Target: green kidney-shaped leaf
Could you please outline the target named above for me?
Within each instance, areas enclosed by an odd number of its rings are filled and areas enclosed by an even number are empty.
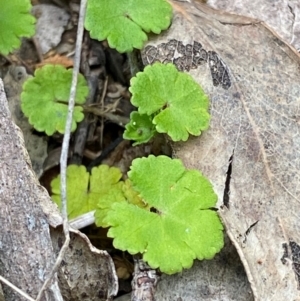
[[[147,158],[135,159],[128,174],[134,188],[147,203],[151,210],[146,210],[140,207],[124,202],[114,203],[104,219],[107,224],[111,226],[107,236],[114,238],[114,246],[119,249],[128,251],[133,254],[142,253],[144,260],[148,262],[151,267],[155,268],[159,267],[161,271],[170,274],[179,272],[184,268],[191,268],[194,259],[211,259],[223,246],[223,227],[216,212],[210,209],[216,205],[217,197],[209,181],[198,171],[185,169],[180,160],[173,160],[164,156],[155,157],[151,155]]]
[[[93,168],[91,174],[87,172],[85,166],[69,165],[67,169],[67,177],[68,215],[70,219],[90,211],[95,210],[99,207],[99,201],[101,209],[104,209],[104,214],[110,205],[110,200],[115,201],[114,196],[117,196],[117,201],[122,200],[123,193],[122,190],[123,183],[119,182],[122,176],[122,175],[119,169],[114,167],[110,167],[106,165],[102,165]],[[60,182],[60,175],[51,181],[52,199],[61,207]]]
[[[152,122],[156,125],[157,132],[166,133],[171,137],[173,141],[177,141],[181,140],[186,141],[190,133],[195,136],[200,135],[202,131],[207,129],[209,125],[210,115],[208,111],[209,104],[209,100],[205,93],[195,80],[188,73],[179,72],[173,64],[164,65],[159,63],[145,67],[144,72],[137,73],[136,77],[132,78],[130,90],[132,97],[131,101],[133,105],[137,107],[140,114],[145,114],[149,115],[156,114]]]
[[[24,114],[29,119],[29,123],[33,125],[36,130],[46,132],[47,135],[53,135],[54,132],[64,133],[66,120],[68,112],[68,103],[72,78],[72,69],[66,69],[62,66],[58,65],[45,65],[45,66],[35,71],[35,76],[27,80],[23,86],[23,91],[21,94],[21,107]],[[88,94],[88,87],[85,78],[79,73],[78,78],[77,89],[75,103],[79,105],[84,103]],[[76,122],[82,121],[84,117],[82,106],[75,106],[74,111],[72,125],[72,131],[76,130]]]
[[[35,19],[30,13],[31,8],[31,4],[29,0],[0,0],[0,53],[6,55],[14,49],[19,48],[21,44],[20,37],[30,37],[34,34],[35,30]]]
[[[163,30],[167,29],[170,24],[172,15],[172,9],[170,4],[165,0],[89,0],[88,2],[85,23],[86,29],[90,31],[91,38],[102,40],[107,39],[110,47],[115,48],[120,52],[128,52],[133,50],[133,48],[141,49],[147,38],[146,32],[153,32],[158,34]]]

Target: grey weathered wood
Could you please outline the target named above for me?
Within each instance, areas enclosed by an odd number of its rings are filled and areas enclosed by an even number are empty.
[[[35,175],[32,170],[30,161],[24,145],[22,134],[17,126],[13,122],[9,111],[6,97],[4,91],[2,80],[0,78],[0,228],[0,274],[8,280],[34,298],[35,298],[54,263],[55,257],[52,246],[49,230],[49,223],[46,215],[42,209],[43,198],[47,198],[47,192],[39,185]],[[56,277],[52,286],[46,293],[47,295],[44,300],[62,300],[58,287]],[[6,286],[2,285],[6,301],[25,300]],[[53,217],[53,221],[57,218]]]
[[[40,185],[32,168],[30,160],[24,144],[22,132],[14,123],[9,110],[1,79],[0,80],[0,274],[31,296],[35,298],[44,281],[52,267],[64,240],[61,229],[62,219],[57,207],[51,200],[46,190]],[[82,300],[83,296],[89,300],[101,301],[110,300],[118,293],[118,282],[113,262],[108,252],[99,250],[92,246],[88,238],[77,230],[70,229],[71,239],[69,247],[63,259],[63,263],[58,272],[59,286],[56,277],[43,300],[62,301],[62,294],[66,300]],[[6,301],[24,300],[6,286],[2,284]],[[56,228],[49,233],[50,226]]]

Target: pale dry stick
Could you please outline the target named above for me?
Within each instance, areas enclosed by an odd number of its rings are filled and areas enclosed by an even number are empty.
[[[44,292],[48,287],[59,267],[66,251],[69,245],[70,240],[68,219],[67,212],[67,204],[66,181],[66,176],[67,162],[69,147],[70,135],[72,123],[72,119],[74,108],[77,83],[77,79],[79,71],[81,52],[83,36],[84,28],[84,23],[87,1],[88,0],[81,0],[77,34],[76,41],[74,64],[73,72],[72,77],[72,83],[70,91],[67,120],[66,122],[65,131],[62,147],[61,160],[60,158],[61,174],[61,202],[62,206],[63,226],[64,233],[65,237],[65,241],[60,251],[55,264],[48,278],[45,282],[38,295],[36,301],[40,301]]]
[[[7,280],[1,276],[0,277],[0,281],[2,282],[11,288],[16,292],[22,296],[23,297],[30,301],[35,301],[34,299],[30,297],[30,296],[20,289]]]
[[[74,229],[79,230],[83,228],[91,225],[95,223],[95,210],[88,212],[77,217],[69,221],[70,226]]]

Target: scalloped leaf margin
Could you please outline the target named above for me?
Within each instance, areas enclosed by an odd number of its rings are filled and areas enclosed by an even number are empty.
[[[90,33],[91,37],[100,41],[107,39],[109,46],[122,53],[132,51],[133,48],[142,49],[143,45],[147,41],[147,37],[146,33],[152,32],[158,34],[163,30],[167,29],[171,23],[172,13],[172,6],[165,0],[89,0],[88,2],[85,23],[85,27]]]
[[[21,37],[31,37],[35,32],[35,18],[30,13],[31,8],[31,4],[29,0],[9,0],[11,1],[4,0],[0,0],[0,40],[0,54],[6,55],[14,49],[20,48],[21,42]]]
[[[154,115],[153,123],[157,132],[161,133],[165,133],[169,135],[173,141],[186,141],[190,134],[196,136],[200,135],[202,131],[209,127],[210,115],[208,111],[209,107],[209,99],[203,90],[195,80],[189,74],[178,71],[173,64],[168,64],[155,63],[155,64],[146,66],[143,72],[137,73],[136,77],[131,79],[131,86],[129,89],[132,94],[131,103],[137,107],[140,115],[145,114],[149,116]]]
[[[21,94],[21,108],[25,116],[28,118],[29,122],[37,131],[44,132],[49,136],[53,135],[55,132],[64,133],[66,120],[68,112],[68,104],[72,79],[72,69],[67,69],[60,65],[46,65],[35,71],[34,77],[28,79],[23,85],[23,91]],[[82,121],[84,117],[82,106],[85,102],[89,92],[86,80],[80,73],[78,76],[77,90],[75,100],[75,105],[72,123],[72,131],[74,131],[77,127],[76,123]]]
[[[217,197],[210,182],[198,170],[186,170],[180,160],[173,160],[165,156],[155,157],[151,155],[147,158],[135,159],[128,174],[134,188],[146,202],[150,210],[146,210],[137,206],[124,202],[114,203],[103,220],[110,226],[108,236],[114,238],[113,245],[120,250],[126,250],[132,254],[143,253],[143,258],[153,268],[159,268],[163,272],[169,274],[180,272],[184,268],[190,268],[195,258],[200,260],[213,258],[215,254],[221,250],[224,244],[223,237],[223,226],[216,211],[210,209],[216,205]]]

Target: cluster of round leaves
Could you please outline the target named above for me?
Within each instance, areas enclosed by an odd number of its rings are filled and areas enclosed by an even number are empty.
[[[203,90],[195,80],[188,73],[179,72],[173,64],[166,64],[156,63],[145,67],[143,72],[137,73],[136,77],[132,78],[130,90],[132,97],[131,101],[134,106],[138,107],[138,112],[133,112],[130,117],[131,121],[126,127],[124,134],[125,139],[136,140],[135,145],[149,141],[154,136],[156,132],[168,134],[173,141],[186,141],[190,134],[197,136],[201,134],[201,131],[206,130],[209,125],[210,115],[208,111],[209,104],[209,100]]]
[[[20,38],[23,37],[30,37],[34,34],[35,30],[35,18],[30,14],[31,6],[30,0],[9,0],[11,1],[4,0],[0,0],[0,54],[6,55],[14,49],[18,49],[21,43]]]
[[[191,268],[194,259],[211,259],[223,246],[223,227],[217,214],[212,208],[216,205],[217,197],[210,183],[198,170],[186,170],[180,160],[173,160],[165,156],[151,156],[147,158],[135,159],[128,174],[129,179],[125,182],[121,181],[121,172],[116,168],[104,165],[94,168],[90,175],[83,166],[69,166],[67,172],[67,192],[69,197],[68,208],[69,217],[72,218],[89,211],[96,210],[95,217],[97,226],[109,227],[108,236],[114,238],[113,244],[117,249],[126,250],[132,254],[141,253],[152,268],[158,268],[169,275],[179,272],[184,268]],[[59,205],[60,199],[59,177],[52,181],[53,198]]]
[[[95,218],[98,226],[109,227],[108,236],[114,238],[115,247],[133,254],[142,253],[144,259],[154,268],[159,267],[163,273],[173,274],[191,266],[194,259],[211,259],[223,246],[223,227],[216,212],[210,209],[215,206],[217,198],[209,181],[198,171],[185,169],[180,160],[173,160],[164,156],[143,158],[134,160],[126,182],[121,181],[121,172],[117,169],[103,165],[93,169],[90,175],[83,166],[69,166],[67,171],[68,183],[67,191],[69,198],[68,207],[69,219],[95,209]],[[131,122],[126,127],[124,138],[135,140],[137,144],[149,141],[156,132],[166,133],[175,141],[188,139],[189,134],[198,135],[209,126],[208,99],[198,84],[187,74],[181,73],[172,65],[156,64],[148,67],[131,80],[132,103],[139,109],[131,114]],[[107,39],[110,46],[121,52],[130,51],[134,48],[141,49],[150,31],[157,34],[169,27],[172,16],[172,8],[166,0],[89,0],[85,25],[92,37],[101,40]],[[36,129],[50,135],[57,131],[63,134],[65,126],[72,75],[72,71],[57,65],[47,65],[36,71],[34,76],[25,82],[21,96],[22,111]],[[20,38],[33,36],[35,19],[30,14],[31,5],[29,0],[0,0],[0,53],[5,55],[20,45]],[[76,122],[80,122],[84,117],[81,106],[88,95],[88,86],[83,76],[79,74],[76,98],[76,105],[73,117],[72,130],[76,129]],[[52,181],[53,199],[60,205],[60,176]]]
[[[72,69],[67,69],[60,65],[45,65],[45,66],[35,71],[34,77],[28,79],[23,86],[23,91],[21,94],[21,107],[24,114],[28,119],[30,124],[33,125],[36,130],[43,131],[49,136],[54,134],[55,132],[64,133],[66,120],[68,112],[68,104],[72,79]],[[76,130],[76,122],[82,121],[84,117],[82,105],[86,100],[88,93],[88,87],[85,78],[79,73],[75,101],[76,105],[74,109],[72,124],[72,131]]]

